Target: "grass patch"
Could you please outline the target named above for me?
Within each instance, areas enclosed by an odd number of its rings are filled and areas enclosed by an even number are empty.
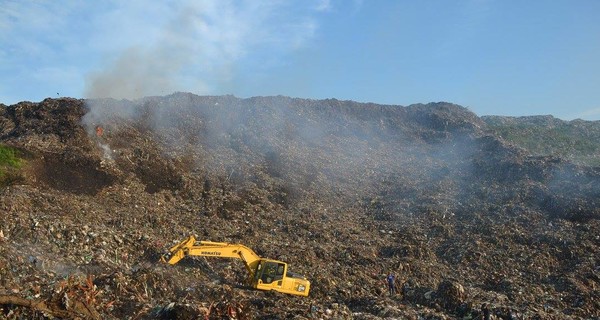
[[[1,145],[0,146],[0,166],[3,167],[7,166],[10,167],[16,168],[20,168],[22,164],[22,160],[19,156],[19,151],[16,149],[7,146]]]
[[[4,145],[0,145],[0,187],[6,186],[22,180],[23,178],[19,170],[23,165],[24,161],[21,157],[21,153],[17,149]]]

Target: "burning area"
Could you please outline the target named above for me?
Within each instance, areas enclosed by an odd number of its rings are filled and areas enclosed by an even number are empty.
[[[314,319],[431,319],[476,318],[488,314],[499,319],[587,319],[596,317],[600,306],[600,168],[575,164],[559,157],[534,155],[499,136],[482,119],[461,106],[448,103],[417,104],[405,107],[334,100],[313,100],[283,97],[198,96],[187,92],[132,100],[96,99],[47,99],[39,103],[23,102],[10,106],[0,105],[0,146],[18,160],[18,167],[0,162],[0,172],[10,172],[11,180],[1,180],[0,221],[0,318],[174,319]],[[263,256],[284,261],[311,281],[310,296],[300,297],[250,289],[240,285],[248,274],[241,262],[217,258],[187,258],[173,267],[158,261],[165,250],[191,234],[203,240],[246,244]],[[397,294],[389,295],[386,274],[394,272]]]

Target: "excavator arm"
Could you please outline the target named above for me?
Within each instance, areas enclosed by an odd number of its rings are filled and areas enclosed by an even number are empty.
[[[194,236],[190,236],[168,250],[170,251],[160,259],[172,265],[177,263],[186,256],[206,256],[238,259],[242,260],[249,274],[249,279],[253,278],[256,266],[261,259],[252,249],[240,244],[233,244],[221,242],[201,241],[197,241]]]

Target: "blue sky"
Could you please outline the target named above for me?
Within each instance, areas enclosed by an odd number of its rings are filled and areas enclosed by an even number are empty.
[[[204,95],[232,94],[239,97],[278,95],[316,99],[331,98],[399,105],[444,101],[460,104],[479,115],[507,115],[516,116],[550,114],[562,119],[600,120],[600,0],[547,1],[475,0],[456,1],[440,0],[418,1],[351,0],[179,1],[54,1],[0,0],[0,103],[11,104],[24,100],[39,101],[47,97],[68,96],[78,98],[100,97],[131,98],[183,91]]]

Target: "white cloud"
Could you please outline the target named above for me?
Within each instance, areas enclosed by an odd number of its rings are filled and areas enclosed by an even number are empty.
[[[316,5],[315,10],[320,11],[330,11],[332,8],[331,0],[318,0]]]
[[[51,1],[5,1],[0,7],[0,43],[18,49],[22,46],[27,47],[32,47],[32,43],[64,42],[69,40],[78,29],[72,27],[73,20],[69,17],[80,9],[80,7],[77,2],[72,2],[62,3]]]

